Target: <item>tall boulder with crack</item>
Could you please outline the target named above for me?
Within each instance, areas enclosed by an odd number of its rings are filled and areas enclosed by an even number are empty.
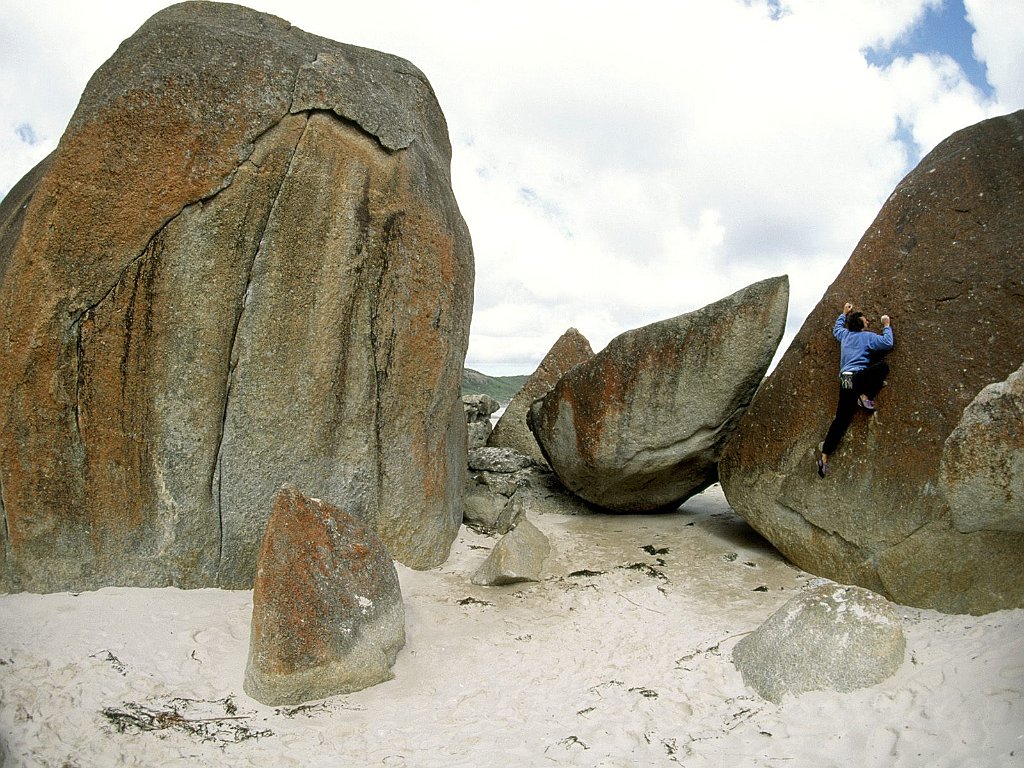
[[[1024,360],[1020,319],[1024,311],[1024,110],[964,128],[937,145],[896,188],[747,411],[719,464],[723,487],[730,504],[789,559],[807,571],[877,591],[901,603],[959,613],[981,613],[1024,605],[1024,535],[1014,474],[1021,464],[1013,459],[1021,444],[1017,387],[1012,376]],[[830,460],[827,478],[817,477],[814,452],[830,424],[837,400],[839,352],[830,328],[847,300],[877,317],[884,312],[892,317],[896,346],[887,359],[892,369],[874,415],[859,414]],[[1000,386],[979,397],[991,384]]]
[[[470,237],[451,190],[448,126],[422,72],[401,58],[316,37],[272,16],[229,4],[190,1],[157,13],[94,74],[56,150],[11,191],[0,208],[0,491],[0,589],[42,591],[97,588],[105,585],[250,587],[272,494],[287,481],[351,512],[379,533],[392,555],[411,567],[431,567],[445,560],[460,523],[466,437],[459,391],[472,307],[473,265]]]

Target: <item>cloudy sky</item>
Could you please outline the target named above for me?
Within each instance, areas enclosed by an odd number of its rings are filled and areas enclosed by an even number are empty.
[[[481,0],[331,0],[254,0],[247,5],[281,16],[311,33],[404,56],[428,74],[446,115],[453,142],[453,187],[473,236],[477,268],[475,306],[468,366],[493,375],[531,372],[558,336],[573,325],[598,349],[624,330],[699,308],[766,276],[789,273],[792,291],[787,342],[830,284],[895,185],[933,146],[958,128],[1024,107],[1024,9],[1019,0],[591,0],[522,0],[500,4]],[[90,75],[146,18],[170,3],[157,0],[87,3],[75,0],[0,0],[0,196],[55,146]]]

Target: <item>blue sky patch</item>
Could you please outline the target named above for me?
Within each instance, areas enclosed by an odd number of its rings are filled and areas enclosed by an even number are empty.
[[[915,53],[948,55],[959,64],[969,82],[988,99],[994,98],[994,90],[987,80],[985,64],[975,58],[972,41],[972,36],[975,30],[968,20],[963,0],[945,0],[940,6],[927,8],[921,21],[894,42],[892,46],[882,49],[872,48],[864,52],[868,63],[880,67],[889,65],[898,58],[909,58]]]
[[[38,144],[40,140],[36,134],[31,124],[27,123],[21,123],[16,127],[15,132],[21,142],[31,146]]]

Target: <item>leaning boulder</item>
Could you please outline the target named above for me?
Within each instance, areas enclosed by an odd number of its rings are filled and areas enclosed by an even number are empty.
[[[500,539],[484,562],[478,569],[471,579],[472,583],[481,586],[501,586],[522,582],[539,581],[544,563],[550,552],[550,544],[546,536],[527,519],[522,517],[515,527]]]
[[[1007,533],[1024,533],[1024,366],[1004,381],[986,386],[965,410],[960,422],[947,439],[941,457],[938,487],[949,506],[954,528],[963,533],[982,531],[1001,531]]]
[[[577,365],[591,359],[594,354],[589,341],[575,328],[569,328],[554,344],[535,371],[528,378],[521,389],[514,395],[487,440],[487,446],[511,448],[540,462],[546,461],[536,440],[528,428],[527,419],[530,406],[549,392],[564,374]]]
[[[276,496],[260,550],[253,594],[253,612],[249,654],[244,683],[246,694],[268,706],[290,705],[355,691],[393,678],[391,669],[405,641],[404,609],[397,573],[383,543],[372,531],[341,510],[319,500],[306,497],[293,486],[283,486]]]
[[[979,613],[1024,606],[1024,531],[967,523],[962,513],[952,514],[948,493],[939,492],[940,466],[950,437],[979,393],[990,384],[1007,381],[1024,359],[1024,340],[1019,321],[1024,314],[1024,276],[1021,246],[1024,241],[1024,115],[1024,110],[963,129],[939,144],[896,188],[745,414],[720,463],[723,488],[732,507],[794,563],[807,571],[886,594],[895,602],[956,613]],[[839,350],[830,330],[847,300],[874,315],[891,314],[896,346],[887,359],[892,368],[875,415],[858,414],[832,458],[826,479],[817,477],[814,451],[826,433],[837,403]],[[997,425],[992,436],[1004,431],[1010,456],[1020,421]],[[966,493],[967,487],[948,474],[959,460],[948,465],[947,478]],[[985,517],[1016,517],[989,510]]]
[[[94,74],[56,151],[17,188],[18,206],[3,206],[0,227],[0,393],[0,486],[3,492],[0,550],[6,554],[0,590],[81,590],[113,585],[250,588],[271,498],[285,480],[339,505],[377,530],[397,560],[414,567],[433,567],[446,559],[460,523],[466,437],[459,393],[472,304],[473,266],[469,235],[451,190],[447,125],[425,76],[403,59],[315,37],[278,18],[227,3],[187,2],[158,12]]]
[[[716,482],[718,457],[738,418],[757,389],[784,332],[788,301],[788,279],[784,276],[761,281],[700,310],[622,333],[591,359],[570,369],[544,398],[531,405],[528,422],[549,464],[567,488],[587,501],[615,512],[643,512],[672,508]]]
[[[847,692],[877,684],[894,675],[904,662],[906,643],[900,621],[884,598],[864,588],[827,583],[810,588],[788,601],[760,627],[737,644],[733,652],[733,660],[746,683],[766,699],[778,703],[785,695],[817,690]]]

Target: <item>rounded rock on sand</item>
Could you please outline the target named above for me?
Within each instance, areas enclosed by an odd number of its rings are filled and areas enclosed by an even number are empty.
[[[900,620],[884,597],[866,589],[823,580],[786,603],[761,626],[738,643],[733,651],[733,661],[746,683],[766,699],[778,703],[786,693],[795,694],[816,690],[847,692],[879,683],[895,674],[904,661],[906,643]]]

